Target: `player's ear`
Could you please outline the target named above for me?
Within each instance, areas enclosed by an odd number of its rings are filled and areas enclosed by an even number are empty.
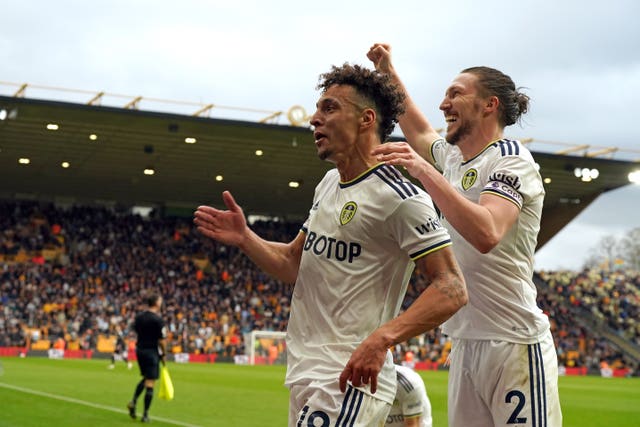
[[[497,111],[500,103],[499,98],[495,96],[491,96],[489,97],[488,97],[485,103],[484,109],[485,113],[489,114],[495,111]]]
[[[370,108],[365,108],[362,112],[360,116],[360,122],[362,127],[365,128],[373,126],[375,126],[376,122],[376,113],[374,109]]]

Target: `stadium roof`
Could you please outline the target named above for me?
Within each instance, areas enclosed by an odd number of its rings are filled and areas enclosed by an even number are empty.
[[[0,198],[54,201],[60,203],[91,203],[135,205],[160,207],[167,212],[188,214],[201,204],[221,205],[221,191],[230,189],[247,214],[273,216],[295,220],[306,218],[316,184],[332,165],[318,159],[311,132],[306,127],[266,123],[271,115],[261,122],[202,117],[202,109],[192,115],[137,110],[135,98],[123,107],[92,105],[97,97],[85,104],[20,97],[0,95]],[[549,180],[538,247],[545,243],[602,193],[629,184],[628,174],[640,167],[637,161],[607,159],[585,152],[583,156],[567,155],[585,146],[564,150],[562,155],[533,151],[543,177]],[[585,183],[574,174],[575,168],[598,169],[599,177]],[[153,175],[145,175],[145,169],[154,171]]]

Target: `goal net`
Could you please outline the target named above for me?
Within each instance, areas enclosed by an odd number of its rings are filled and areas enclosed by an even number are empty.
[[[285,332],[255,330],[244,335],[245,343],[245,347],[248,358],[249,365],[280,364],[286,364],[286,353]]]

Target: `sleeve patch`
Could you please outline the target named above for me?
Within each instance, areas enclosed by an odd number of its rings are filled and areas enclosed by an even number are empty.
[[[438,170],[442,172],[442,159],[445,154],[444,150],[447,144],[443,137],[438,139],[434,140],[430,147],[430,153],[433,160],[434,164]]]
[[[519,209],[522,207],[524,200],[523,196],[512,186],[504,182],[498,181],[489,181],[485,186],[481,193],[491,193],[498,196],[502,197],[512,202],[517,205]]]

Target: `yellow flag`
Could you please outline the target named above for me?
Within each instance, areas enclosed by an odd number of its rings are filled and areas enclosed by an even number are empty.
[[[159,388],[158,397],[165,400],[172,400],[174,396],[174,389],[172,381],[167,367],[163,364],[160,371],[160,384]]]

